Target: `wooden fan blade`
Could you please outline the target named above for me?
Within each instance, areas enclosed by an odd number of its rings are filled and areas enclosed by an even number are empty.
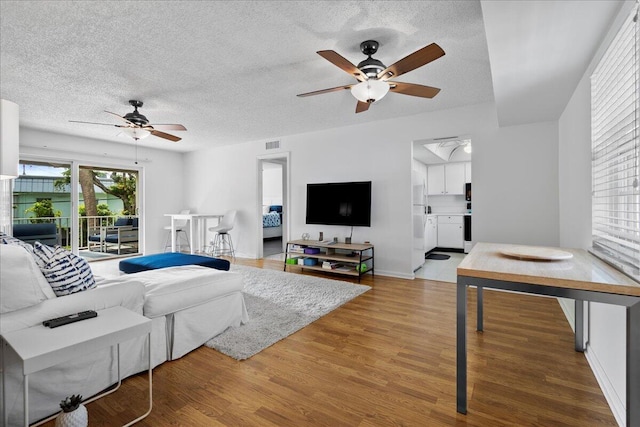
[[[331,50],[324,50],[322,51],[318,51],[317,53],[324,58],[341,69],[354,77],[360,81],[364,81],[368,79],[356,66],[336,52]]]
[[[185,131],[187,130],[183,125],[179,124],[151,124],[143,126],[146,127],[150,127],[158,130],[177,131]]]
[[[394,81],[389,81],[390,87],[390,91],[397,93],[419,97],[426,98],[433,98],[440,92],[439,88],[432,87],[409,83],[396,82]]]
[[[299,97],[303,97],[317,95],[342,90],[346,90],[350,89],[353,85],[346,85],[342,86],[326,89],[310,92],[296,95]]]
[[[123,117],[115,113],[104,110],[104,112],[108,113],[109,114],[113,115],[126,122],[127,123],[131,124],[135,126],[138,126]]]
[[[356,108],[356,113],[360,113],[368,110],[370,105],[370,103],[358,101]]]
[[[445,55],[444,51],[440,46],[435,43],[433,43],[403,58],[379,73],[377,77],[379,79],[386,80],[390,78],[399,76],[429,63]]]
[[[149,131],[152,135],[169,140],[173,142],[177,142],[181,140],[182,138],[166,133],[153,129],[149,129]]]
[[[113,126],[119,126],[113,124],[105,123],[89,122],[83,121],[69,120],[69,122],[79,123],[88,124],[102,125]]]

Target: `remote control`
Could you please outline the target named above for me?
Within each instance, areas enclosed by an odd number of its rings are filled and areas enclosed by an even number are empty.
[[[77,313],[64,316],[47,320],[43,322],[43,325],[52,328],[79,321],[95,317],[97,317],[97,312],[92,310],[88,310]]]

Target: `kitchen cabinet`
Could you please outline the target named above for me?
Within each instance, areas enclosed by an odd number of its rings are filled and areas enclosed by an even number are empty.
[[[433,216],[429,215],[427,219],[425,238],[425,252],[429,252],[438,246],[438,231],[437,216]]]
[[[464,249],[464,240],[463,217],[462,215],[438,215],[437,226],[437,246],[441,248]]]
[[[464,163],[465,167],[465,183],[470,183],[472,182],[471,177],[471,162],[466,162]]]
[[[465,163],[451,163],[449,164],[445,164],[429,166],[427,172],[427,183],[428,195],[464,195],[465,171]]]

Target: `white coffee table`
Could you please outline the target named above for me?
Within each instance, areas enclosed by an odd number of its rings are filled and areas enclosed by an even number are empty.
[[[22,368],[24,379],[23,389],[24,395],[24,426],[29,427],[28,380],[29,375],[71,359],[90,353],[105,347],[117,346],[118,360],[118,382],[115,388],[110,389],[83,402],[87,403],[114,392],[119,388],[121,383],[120,362],[120,343],[147,334],[149,361],[148,377],[149,383],[149,407],[146,413],[125,425],[128,426],[135,423],[147,416],[151,412],[152,406],[151,324],[151,320],[141,315],[122,307],[114,307],[99,311],[97,317],[54,328],[50,328],[40,325],[4,334],[3,339],[5,350],[9,347],[15,352],[22,363]],[[8,411],[5,410],[5,424],[8,424]],[[55,415],[41,422],[51,420]],[[7,368],[3,365],[3,371]]]

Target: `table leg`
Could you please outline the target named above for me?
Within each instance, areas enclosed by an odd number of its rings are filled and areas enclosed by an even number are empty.
[[[176,251],[176,235],[175,220],[174,216],[171,216],[171,251],[174,252]]]
[[[584,300],[574,300],[575,314],[575,351],[580,352],[584,352],[585,348],[584,347]]]
[[[627,413],[626,426],[640,426],[640,301],[634,305],[627,308],[627,351],[626,355],[627,373],[626,377],[627,383],[627,399],[626,403]]]
[[[479,331],[483,331],[483,287],[481,286],[476,286],[477,292],[477,326],[476,330]]]
[[[467,324],[467,285],[463,283],[460,277],[457,278],[457,302],[456,311],[457,315],[456,338],[456,352],[457,356],[456,369],[456,374],[457,412],[467,414],[467,355],[466,350],[467,338],[466,334]]]
[[[152,389],[152,368],[151,345],[151,332],[149,332],[147,340],[148,342],[148,375],[149,397],[148,395],[149,401],[149,405],[148,409],[144,414],[130,422],[124,425],[123,427],[127,427],[132,425],[138,422],[149,415],[151,413],[153,404]]]
[[[189,225],[190,237],[189,235],[190,241],[190,254],[194,254],[194,247],[195,245],[193,227],[194,223],[194,219],[193,217],[189,219]]]

